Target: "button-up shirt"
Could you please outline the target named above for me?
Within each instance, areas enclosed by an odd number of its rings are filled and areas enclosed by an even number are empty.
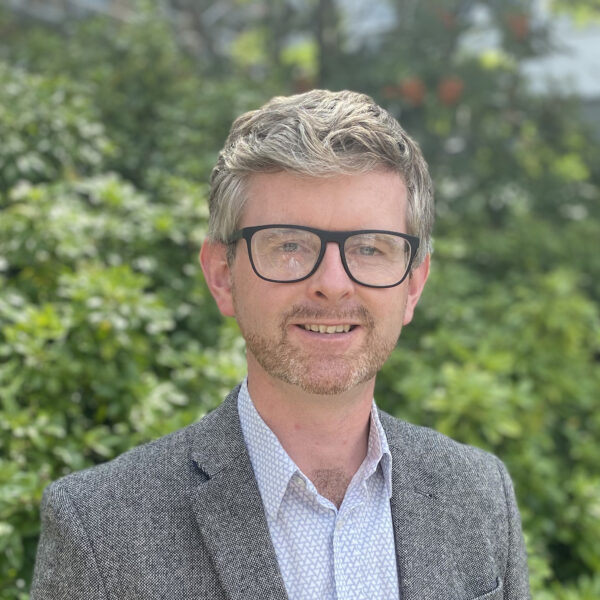
[[[371,412],[367,455],[351,481],[339,510],[331,501],[320,495],[311,481],[300,470],[286,452],[275,435],[259,415],[249,395],[245,380],[238,395],[238,407],[242,431],[263,502],[267,523],[285,586],[290,600],[352,600],[356,599],[387,600],[399,597],[395,546],[390,507],[391,487],[391,453],[373,401]]]

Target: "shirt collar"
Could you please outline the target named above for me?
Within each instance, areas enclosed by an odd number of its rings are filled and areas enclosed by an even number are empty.
[[[253,403],[247,387],[247,378],[245,378],[238,393],[238,410],[243,435],[265,509],[269,517],[276,518],[278,511],[291,479],[296,474],[305,477],[284,449],[276,436],[260,416]],[[391,497],[392,488],[391,479],[391,465],[392,459],[386,436],[379,418],[377,407],[373,401],[371,409],[371,418],[368,443],[367,455],[353,479],[351,485],[360,484],[368,479],[376,470],[381,463],[387,496]]]
[[[246,378],[242,384],[238,396],[238,409],[242,431],[259,489],[267,514],[275,519],[291,478],[299,470],[282,446],[277,438],[258,413],[249,395]]]
[[[392,469],[392,458],[385,433],[383,427],[379,418],[379,414],[374,400],[373,399],[371,410],[371,417],[368,444],[367,455],[357,473],[362,475],[364,482],[372,475],[380,464],[384,479],[387,497],[391,499],[392,491],[392,481],[391,477]],[[360,473],[364,469],[364,475]]]

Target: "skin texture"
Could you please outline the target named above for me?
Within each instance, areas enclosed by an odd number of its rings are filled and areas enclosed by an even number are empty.
[[[339,504],[349,481],[366,455],[370,409],[376,375],[395,346],[403,325],[409,324],[428,275],[429,257],[399,286],[381,289],[369,288],[353,282],[344,271],[337,245],[330,243],[318,271],[306,281],[283,284],[263,281],[252,270],[245,243],[239,242],[233,264],[227,264],[225,245],[205,241],[200,258],[207,283],[222,313],[236,318],[247,345],[248,387],[258,412],[277,436],[289,455],[324,495]],[[399,174],[386,171],[374,171],[364,174],[314,178],[284,172],[252,175],[248,187],[248,196],[240,227],[277,223],[303,225],[333,230],[381,229],[406,232],[406,188]],[[351,332],[335,334],[307,332],[303,324],[352,324]],[[340,483],[331,485],[322,477],[324,472],[336,473],[329,479]]]

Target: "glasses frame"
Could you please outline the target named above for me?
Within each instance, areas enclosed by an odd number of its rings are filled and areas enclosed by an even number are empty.
[[[418,237],[403,233],[393,231],[374,229],[367,229],[347,231],[335,231],[318,229],[306,226],[285,224],[269,224],[242,228],[233,233],[228,243],[233,244],[243,238],[246,242],[251,265],[256,275],[263,280],[276,283],[295,283],[308,279],[317,271],[324,257],[327,245],[329,242],[337,243],[340,252],[340,256],[345,272],[352,281],[362,286],[374,288],[391,288],[401,284],[410,273],[414,259],[417,253],[420,241]],[[309,232],[318,236],[321,242],[320,252],[313,268],[306,276],[292,280],[282,280],[267,278],[258,272],[253,259],[251,245],[251,239],[256,232],[266,229],[273,229],[280,228],[296,229]],[[360,234],[378,234],[376,233],[393,235],[405,239],[409,244],[411,252],[406,271],[403,277],[397,283],[386,285],[375,285],[363,283],[354,277],[350,271],[345,257],[344,244],[349,237]]]

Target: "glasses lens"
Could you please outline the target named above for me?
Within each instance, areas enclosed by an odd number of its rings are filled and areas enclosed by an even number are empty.
[[[396,284],[404,278],[408,271],[411,255],[411,247],[408,241],[402,237],[391,234],[379,233],[365,233],[351,236],[345,241],[344,252],[348,268],[353,277],[358,281],[366,285],[375,286],[391,286]]]
[[[265,228],[255,232],[251,240],[251,253],[255,268],[260,275],[265,278],[283,282],[296,280],[305,277],[314,267],[319,255],[321,244],[320,239],[316,234],[303,230],[291,228]]]

